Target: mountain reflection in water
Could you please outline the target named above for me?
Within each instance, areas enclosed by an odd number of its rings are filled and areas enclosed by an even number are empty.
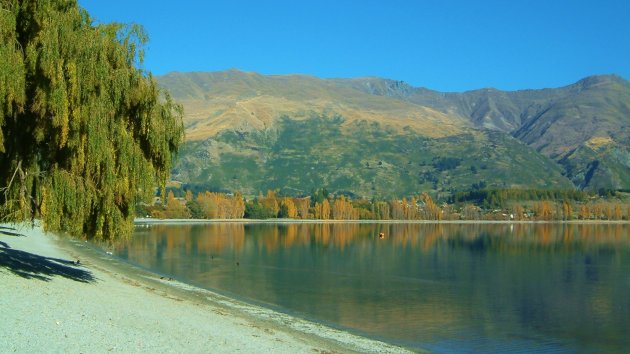
[[[215,290],[387,341],[411,347],[443,351],[581,350],[617,351],[630,349],[630,226],[625,224],[269,224],[222,223],[201,225],[162,225],[138,226],[133,239],[116,247],[116,254],[136,264],[194,285]]]

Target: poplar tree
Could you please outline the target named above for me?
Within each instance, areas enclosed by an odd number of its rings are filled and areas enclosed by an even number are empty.
[[[153,194],[156,186],[163,186],[170,173],[172,159],[183,138],[182,109],[165,93],[160,91],[151,74],[142,70],[143,46],[147,37],[140,26],[113,23],[95,25],[87,12],[79,7],[76,0],[0,0],[0,217],[6,220],[23,220],[29,218],[41,218],[46,229],[101,239],[112,239],[131,234],[135,205],[139,199]]]

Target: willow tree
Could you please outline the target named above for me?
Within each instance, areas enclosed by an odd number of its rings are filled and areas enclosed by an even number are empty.
[[[173,157],[183,138],[182,110],[167,94],[160,91],[151,75],[141,69],[142,51],[146,36],[140,27],[117,24],[94,25],[88,13],[79,7],[76,0],[0,0],[0,218],[12,220],[40,217],[46,229],[65,231],[75,235],[108,239],[130,235],[135,205],[141,197],[147,197],[168,178]]]

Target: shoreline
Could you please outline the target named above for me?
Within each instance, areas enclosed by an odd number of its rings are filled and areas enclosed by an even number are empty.
[[[244,218],[238,219],[167,219],[145,218],[137,218],[133,220],[135,225],[168,224],[214,224],[218,223],[267,224],[367,224],[630,224],[630,220],[438,220],[352,220],[308,219],[248,219]]]
[[[298,353],[353,352],[405,353],[407,349],[350,333],[263,307],[250,304],[210,291],[173,280],[161,279],[159,275],[124,262],[77,239],[46,233],[40,227],[23,224],[0,224],[0,303],[3,319],[0,323],[0,339],[8,352],[100,352],[104,351],[123,352],[294,352]]]

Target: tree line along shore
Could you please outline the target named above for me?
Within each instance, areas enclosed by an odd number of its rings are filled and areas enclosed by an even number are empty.
[[[143,203],[137,206],[137,216],[164,219],[272,219],[276,218],[334,220],[491,220],[538,221],[587,220],[630,221],[630,203],[627,193],[611,191],[595,194],[578,191],[519,190],[513,189],[477,191],[454,194],[445,200],[435,200],[426,192],[415,196],[387,199],[352,197],[341,194],[335,195],[323,189],[314,190],[310,195],[297,197],[280,195],[276,190],[248,198],[239,193],[199,191],[195,194],[189,189],[170,189],[165,198],[156,197],[152,203]]]

